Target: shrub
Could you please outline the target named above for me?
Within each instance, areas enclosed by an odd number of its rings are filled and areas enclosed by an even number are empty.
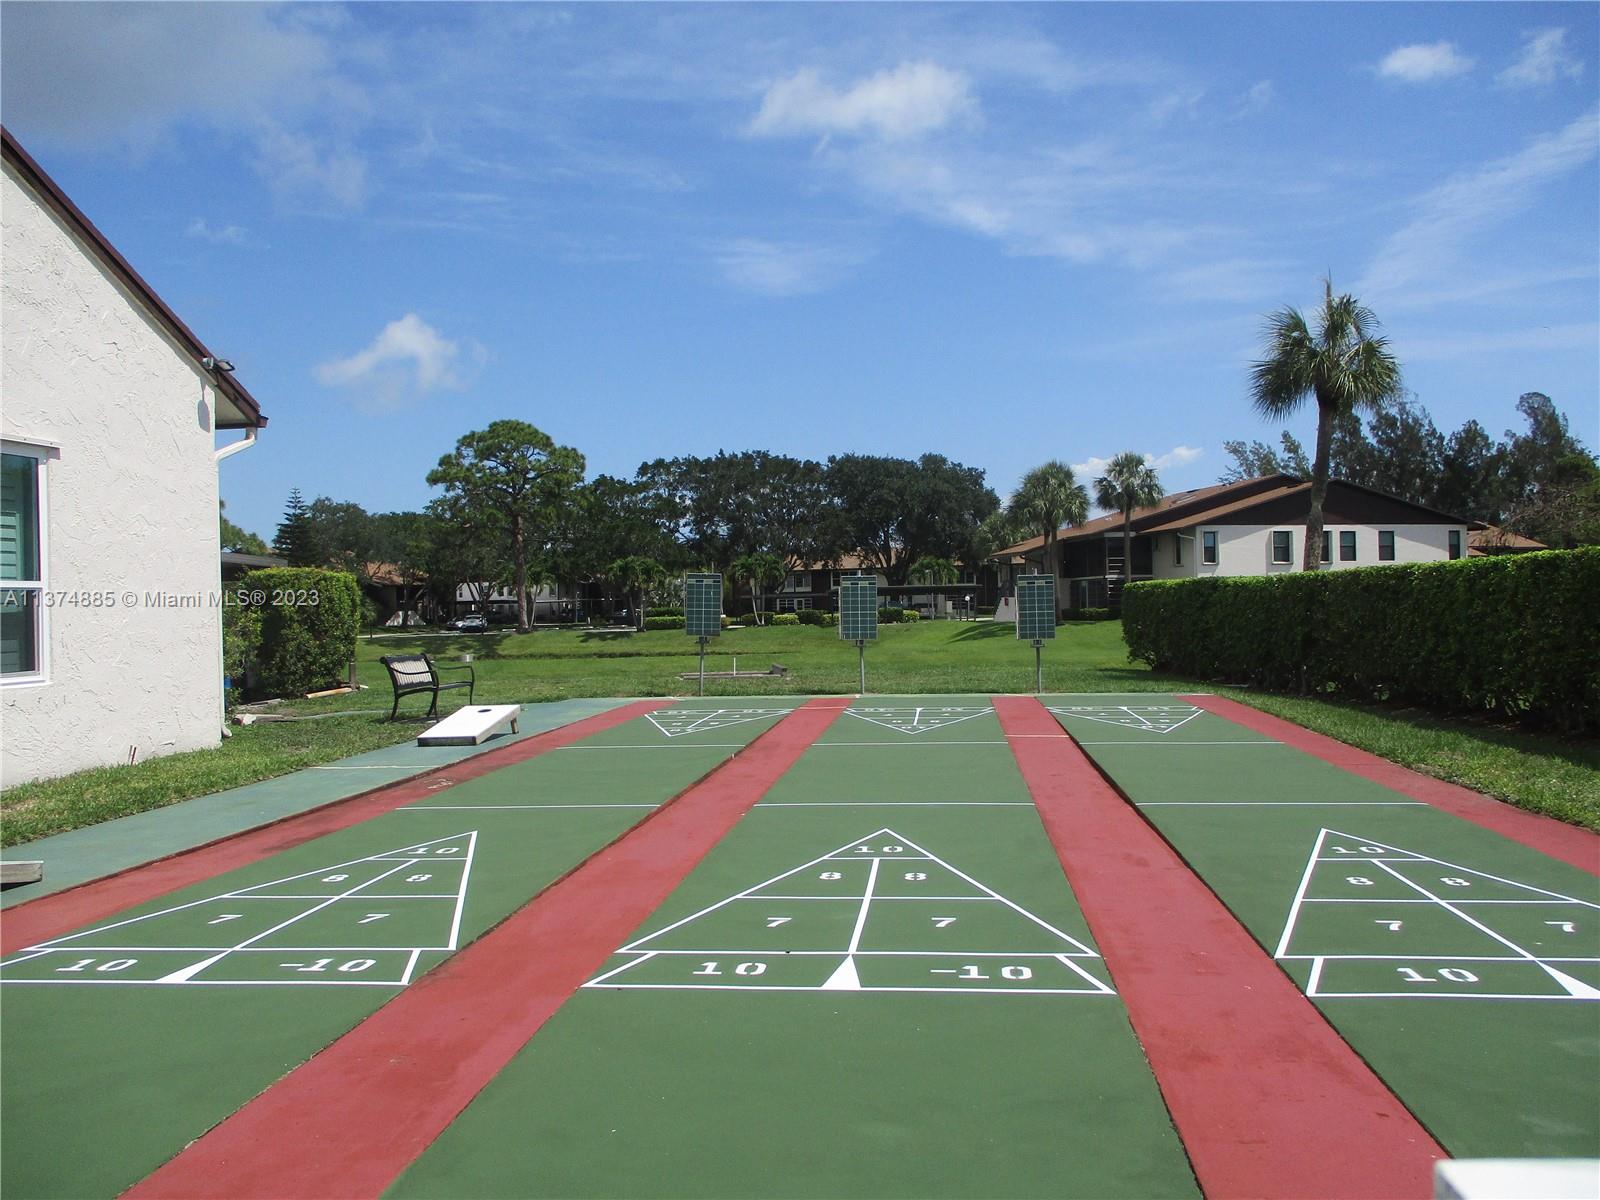
[[[820,610],[809,608],[796,611],[795,616],[799,624],[820,626],[826,624],[825,618],[828,614]]]
[[[878,610],[878,621],[880,625],[897,624],[906,622],[908,610],[896,607],[883,607]]]
[[[644,622],[644,630],[680,630],[686,628],[686,618],[681,614],[646,615]]]
[[[646,620],[653,617],[681,617],[685,615],[683,607],[679,606],[652,606],[645,609]]]
[[[838,623],[838,614],[833,612],[823,612],[821,624],[826,627],[837,627]]]
[[[770,623],[775,626],[794,626],[800,624],[799,614],[790,612],[791,613],[778,613],[772,616]]]
[[[1600,546],[1575,550],[1251,578],[1218,578],[1136,583],[1125,590],[1122,616],[1130,657],[1167,671],[1272,688],[1324,691],[1350,698],[1410,703],[1435,710],[1493,712],[1576,731],[1600,725],[1600,622],[1594,618],[1595,597],[1600,594]]]
[[[262,691],[275,696],[301,694],[343,681],[354,656],[361,614],[359,586],[353,574],[312,568],[270,568],[247,573],[230,594],[255,613],[260,625],[255,657]]]
[[[747,628],[752,628],[759,624],[770,624],[776,614],[766,611],[748,613],[739,617],[739,621]]]
[[[1083,608],[1068,612],[1068,619],[1090,621],[1111,620],[1114,615],[1110,608]]]

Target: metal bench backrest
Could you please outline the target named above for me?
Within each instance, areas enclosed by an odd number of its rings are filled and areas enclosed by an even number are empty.
[[[431,688],[437,684],[437,675],[429,659],[424,655],[412,656],[387,656],[382,659],[390,674],[395,687],[399,690],[407,690],[421,688]]]

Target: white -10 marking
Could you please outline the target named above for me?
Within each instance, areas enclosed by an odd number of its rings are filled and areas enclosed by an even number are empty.
[[[1565,933],[1576,933],[1575,924],[1569,921],[1546,921],[1545,924],[1559,929]]]
[[[1464,969],[1454,968],[1441,968],[1438,973],[1440,978],[1447,981],[1465,983],[1475,983],[1480,981],[1478,976]],[[1396,971],[1401,974],[1407,982],[1418,983],[1433,983],[1439,980],[1408,967],[1399,967]]]
[[[1389,931],[1396,932],[1400,931],[1402,927],[1402,921],[1396,920],[1376,920],[1375,923],[1386,926]]]

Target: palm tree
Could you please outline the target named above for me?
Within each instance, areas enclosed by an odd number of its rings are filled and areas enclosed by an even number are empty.
[[[908,571],[909,582],[936,585],[944,585],[953,583],[959,578],[960,572],[956,564],[947,558],[925,555],[913,562]],[[929,611],[936,617],[941,610],[941,603],[936,599],[930,602]]]
[[[787,567],[783,559],[773,553],[762,551],[744,555],[730,563],[730,571],[735,579],[746,581],[750,589],[752,612],[758,625],[762,623],[760,612],[758,589],[781,583],[787,574]]]
[[[1281,421],[1297,411],[1307,396],[1313,396],[1318,408],[1318,423],[1302,569],[1310,571],[1318,568],[1332,433],[1336,418],[1359,409],[1377,409],[1400,393],[1400,367],[1388,350],[1388,339],[1375,335],[1379,324],[1373,313],[1348,294],[1334,297],[1330,278],[1326,279],[1323,307],[1313,315],[1318,325],[1314,333],[1302,313],[1289,307],[1270,315],[1264,327],[1267,354],[1251,370],[1253,405],[1262,416]]]
[[[660,587],[667,579],[669,574],[665,567],[653,559],[643,556],[628,556],[611,563],[606,570],[606,574],[614,585],[630,599],[634,608],[632,615],[635,628],[642,631],[644,627],[645,602],[647,593]]]
[[[1105,474],[1095,479],[1095,501],[1098,506],[1110,510],[1119,510],[1123,518],[1123,580],[1131,579],[1131,516],[1134,509],[1157,504],[1165,493],[1155,470],[1139,453],[1130,451],[1118,454],[1107,465]]]
[[[1050,461],[1030,471],[1023,477],[1006,510],[1009,517],[1018,527],[1043,534],[1045,572],[1055,578],[1059,577],[1057,558],[1059,530],[1064,526],[1081,523],[1087,517],[1088,497],[1082,485],[1078,484],[1070,467],[1059,461]]]

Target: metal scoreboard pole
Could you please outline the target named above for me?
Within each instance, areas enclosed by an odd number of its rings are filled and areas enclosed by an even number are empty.
[[[839,590],[839,627],[841,640],[854,641],[859,652],[860,694],[866,694],[865,647],[867,641],[876,640],[878,620],[878,582],[876,576],[854,576],[841,579]]]
[[[721,573],[686,573],[684,580],[685,633],[698,639],[699,655],[699,696],[705,695],[705,654],[709,639],[720,635],[721,629],[723,589]]]
[[[1036,694],[1043,691],[1042,664],[1042,647],[1044,640],[1055,638],[1056,616],[1055,579],[1047,575],[1030,575],[1016,578],[1017,619],[1017,637],[1021,640],[1030,640],[1036,653]]]

